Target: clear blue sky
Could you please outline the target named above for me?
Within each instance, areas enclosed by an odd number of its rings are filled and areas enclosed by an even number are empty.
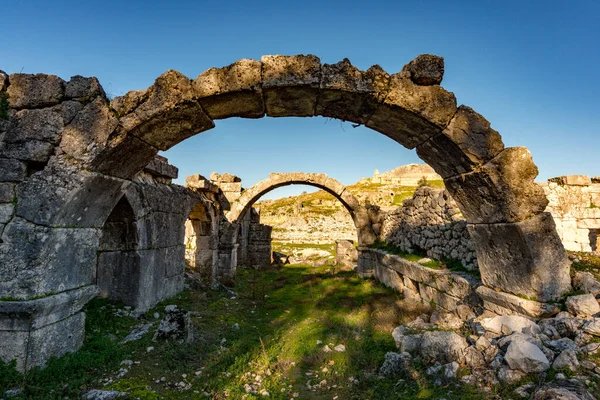
[[[121,95],[130,90],[147,88],[162,72],[173,68],[193,78],[210,67],[227,65],[241,58],[259,59],[264,54],[316,54],[323,62],[334,63],[346,57],[363,70],[376,63],[392,74],[420,53],[433,53],[445,57],[446,69],[443,86],[456,94],[459,103],[476,108],[501,133],[507,146],[528,146],[540,171],[539,179],[565,174],[600,175],[600,44],[599,1],[429,1],[425,2],[377,1],[165,1],[59,1],[5,0],[1,1],[3,38],[0,48],[0,69],[10,72],[49,73],[68,79],[72,75],[97,76],[109,95]],[[180,181],[192,173],[229,172],[239,175],[247,187],[274,171],[324,172],[348,185],[377,168],[381,171],[418,160],[415,154],[374,131],[322,118],[264,118],[260,120],[231,119],[217,122],[216,129],[194,136],[165,153],[180,170]],[[272,193],[282,196],[299,191],[287,188]]]

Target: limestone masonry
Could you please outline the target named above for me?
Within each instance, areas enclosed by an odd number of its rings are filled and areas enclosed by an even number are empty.
[[[2,103],[0,126],[0,359],[7,361],[15,358],[21,371],[44,363],[51,357],[77,350],[83,341],[85,316],[81,309],[95,294],[121,299],[142,310],[182,289],[186,261],[213,285],[233,282],[239,261],[266,262],[269,228],[259,226],[249,210],[261,193],[282,185],[304,182],[328,191],[346,206],[357,230],[358,245],[365,247],[375,242],[384,222],[378,208],[361,202],[340,183],[322,174],[274,174],[261,185],[241,191],[241,182],[233,175],[192,176],[183,187],[168,184],[178,170],[157,156],[158,150],[166,150],[192,136],[215,127],[215,120],[233,117],[248,118],[321,115],[364,125],[415,151],[442,178],[447,191],[462,214],[475,251],[482,284],[497,294],[532,297],[543,303],[561,300],[571,289],[570,263],[550,213],[544,211],[548,203],[543,187],[533,182],[539,171],[525,147],[505,148],[500,135],[485,118],[466,105],[457,105],[455,96],[440,86],[445,65],[441,57],[423,54],[397,73],[389,74],[377,65],[361,72],[347,60],[327,65],[314,55],[276,56],[240,60],[224,68],[211,68],[193,80],[174,70],[163,73],[147,90],[133,91],[109,101],[97,79],[76,76],[67,81],[49,74],[0,74],[0,91],[9,104]],[[456,255],[472,261],[466,252]]]

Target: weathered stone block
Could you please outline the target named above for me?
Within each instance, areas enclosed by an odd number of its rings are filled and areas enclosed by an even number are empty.
[[[9,77],[10,84],[7,91],[9,98],[10,107],[15,109],[30,108],[40,108],[57,104],[64,100],[65,82],[60,78],[54,75],[38,74],[34,75],[30,74],[20,74],[11,74]]]
[[[11,143],[18,143],[32,140],[45,141],[56,145],[60,140],[65,121],[64,111],[62,105],[49,108],[28,110],[27,109],[16,112],[11,118],[4,141]]]
[[[186,178],[186,186],[192,189],[202,191],[207,191],[215,193],[218,191],[218,186],[214,184],[201,175],[196,174]]]
[[[439,85],[443,79],[444,69],[444,61],[443,57],[429,54],[423,54],[418,56],[408,64],[404,66],[403,71],[409,72],[410,78],[415,84],[427,86],[428,85]]]
[[[124,104],[118,104],[121,110],[134,109],[119,119],[124,131],[134,135],[149,144],[161,150],[165,150],[185,139],[193,135],[214,128],[214,122],[206,114],[200,105],[195,99],[195,94],[191,80],[178,72],[171,70],[160,76],[150,88],[136,99],[137,105],[129,107]]]
[[[389,90],[384,102],[380,105],[367,123],[366,126],[382,133],[408,148],[412,149],[441,132],[448,124],[456,111],[456,100],[453,94],[438,86],[418,86],[411,81],[406,71],[391,76]]]
[[[581,186],[588,186],[592,184],[592,181],[590,177],[585,175],[566,175],[548,179],[549,182],[554,182],[560,185]]]
[[[241,192],[242,188],[242,183],[240,182],[228,183],[222,182],[218,184],[218,185],[222,191],[227,192]]]
[[[262,56],[262,68],[263,90],[267,115],[272,117],[293,116],[314,116],[321,76],[321,66],[319,58],[313,55],[281,56]]]
[[[16,184],[12,183],[1,183],[0,181],[0,203],[6,203],[11,202],[14,200]]]
[[[47,162],[54,151],[54,147],[51,143],[40,141],[26,141],[28,142],[16,143],[0,143],[0,157],[11,158],[26,161]]]
[[[484,308],[490,309],[490,311],[495,312],[499,310],[496,308],[491,309],[486,305],[493,305],[498,306],[512,313],[515,313],[538,319],[550,317],[558,313],[560,310],[556,304],[545,303],[526,299],[504,292],[499,292],[484,286],[481,286],[476,289],[477,294],[484,302]]]
[[[261,85],[261,62],[253,60],[244,59],[222,68],[211,68],[197,77],[193,83],[195,94],[203,108],[212,119],[219,119],[232,117],[259,118],[265,114]]]
[[[13,159],[0,158],[0,182],[19,182],[26,178],[27,168],[25,163],[21,161]]]
[[[522,147],[508,148],[503,151],[491,161],[472,172],[455,177],[445,179],[446,188],[458,205],[466,219],[470,223],[484,223],[513,222],[520,221],[543,211],[548,203],[547,199],[542,188],[533,181],[539,172],[532,160],[531,155],[527,149]]]
[[[455,297],[439,291],[429,286],[419,282],[418,289],[419,287],[419,293],[424,302],[432,304],[436,307],[439,307],[449,312],[453,312],[460,303],[461,299]]]
[[[469,107],[461,105],[447,127],[443,132],[435,136],[417,147],[417,154],[440,174],[444,178],[472,171],[475,166],[484,164],[491,160],[503,150],[504,146],[500,134],[490,127],[490,123],[482,116]]]
[[[65,160],[53,158],[44,170],[32,175],[26,183],[17,187],[17,215],[35,223],[48,226],[62,226],[79,227],[102,226],[108,215],[121,196],[123,188],[127,183],[121,180],[104,175],[93,173],[79,168]]]
[[[381,264],[375,264],[374,273],[375,278],[386,286],[391,288],[401,293],[404,289],[403,278],[399,273],[394,270],[387,267]]]
[[[91,283],[93,271],[96,263],[96,254],[99,238],[99,233],[97,229],[76,228],[51,228],[35,225],[20,218],[15,217],[4,229],[0,246],[0,297],[29,298],[54,292],[60,292],[82,286]]]
[[[78,75],[71,77],[70,81],[66,83],[65,96],[68,99],[78,99],[82,101],[88,101],[93,98],[99,96],[106,99],[106,95],[97,78],[93,77],[85,77]]]
[[[64,319],[80,311],[86,303],[98,294],[98,288],[94,285],[91,285],[63,292],[38,299],[33,300],[15,301],[0,301],[0,331],[28,330],[29,328],[38,329],[50,324],[52,324]]]
[[[558,300],[571,289],[569,273],[570,262],[555,229],[553,219],[549,213],[542,213],[524,221],[515,223],[481,224],[469,224],[468,229],[475,245],[482,282],[487,286],[518,295],[524,295],[534,300],[543,302]]]
[[[320,85],[320,91],[315,114],[361,124],[366,122],[386,96],[388,89],[390,76],[380,66],[376,65],[363,72],[352,65],[348,59],[344,60],[336,64],[322,64],[322,79]]]
[[[63,151],[78,160],[86,162],[92,161],[98,152],[108,144],[109,136],[114,132],[118,125],[119,121],[109,108],[106,100],[97,97],[95,100],[87,104],[64,129],[60,146]]]
[[[152,146],[132,135],[126,135],[113,140],[98,153],[94,156],[93,160],[90,164],[89,168],[100,173],[124,179],[130,179],[152,160],[156,156],[158,149]]]
[[[172,179],[176,179],[178,176],[178,169],[176,166],[169,164],[167,159],[163,157],[155,156],[155,158],[148,164],[144,167],[144,171],[145,171],[153,175],[166,177]]]
[[[10,221],[14,213],[14,204],[10,203],[6,204],[0,204],[0,223],[4,224]]]
[[[6,362],[13,360],[17,361],[16,369],[23,372],[37,366],[43,367],[51,357],[60,357],[70,352],[78,350],[83,345],[85,324],[85,315],[82,311],[65,319],[38,329],[29,331],[0,331],[0,359]]]

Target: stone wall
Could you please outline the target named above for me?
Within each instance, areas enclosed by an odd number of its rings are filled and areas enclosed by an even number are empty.
[[[586,252],[599,251],[600,239],[600,177],[591,178],[583,175],[571,175],[552,178],[542,185],[549,201],[546,211],[551,213],[556,225],[556,229],[566,250]]]
[[[261,224],[253,221],[249,227],[249,234],[247,258],[246,264],[251,267],[260,268],[264,268],[270,266],[272,261],[271,256],[272,251],[271,240],[272,227],[267,225]]]
[[[482,283],[466,274],[460,275],[445,269],[438,270],[426,267],[414,262],[409,261],[399,256],[385,253],[385,251],[361,247],[359,248],[358,267],[359,274],[364,277],[373,277],[384,284],[402,293],[404,298],[416,301],[421,301],[448,311],[454,311],[458,305],[474,302],[473,290]]]
[[[428,257],[440,260],[457,260],[466,268],[472,270],[477,269],[477,257],[470,236],[467,230],[467,224],[455,202],[445,190],[435,189],[428,187],[419,187],[412,198],[405,200],[402,206],[383,216],[380,232],[380,239],[396,246],[405,251],[412,252],[425,252]]]

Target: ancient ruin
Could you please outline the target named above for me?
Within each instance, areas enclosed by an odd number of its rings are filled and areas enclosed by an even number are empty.
[[[465,105],[457,106],[455,96],[441,87],[444,60],[435,56],[421,55],[392,76],[376,65],[362,72],[345,60],[335,64],[322,64],[316,56],[265,56],[260,60],[241,60],[223,68],[211,68],[193,80],[175,71],[164,72],[148,90],[130,92],[109,102],[97,79],[76,76],[67,82],[54,75],[0,74],[0,90],[9,102],[0,122],[0,355],[3,360],[17,359],[20,370],[44,364],[49,357],[78,349],[82,342],[84,330],[83,305],[99,292],[108,297],[120,299],[143,309],[181,290],[186,258],[214,282],[233,280],[239,250],[240,220],[254,201],[270,187],[297,182],[294,177],[280,174],[231,203],[231,192],[237,192],[238,181],[191,179],[186,188],[168,184],[176,170],[155,155],[194,135],[215,127],[216,120],[232,117],[250,118],[295,116],[300,117],[325,116],[364,125],[413,150],[443,178],[446,188],[464,217],[476,254],[482,285],[477,289],[498,296],[535,298],[536,305],[545,310],[548,302],[559,301],[571,290],[568,259],[551,215],[544,211],[548,203],[543,189],[533,181],[538,172],[529,152],[523,147],[505,148],[500,136],[484,117]],[[311,175],[310,182],[331,192],[347,206],[360,233],[360,245],[365,246],[376,240],[372,216],[346,194],[340,185],[323,175]],[[436,284],[418,281],[408,272],[412,265],[390,268],[424,286],[421,296]],[[188,230],[194,232],[186,252],[185,221],[189,219]],[[364,262],[359,272],[367,274],[378,267]]]

